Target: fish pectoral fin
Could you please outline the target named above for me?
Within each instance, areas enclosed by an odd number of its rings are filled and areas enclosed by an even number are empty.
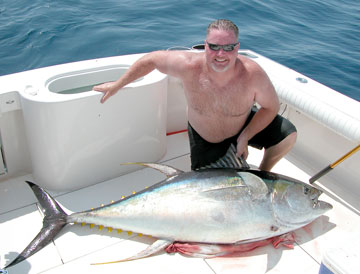
[[[206,190],[200,193],[199,195],[203,197],[204,197],[218,201],[226,201],[239,200],[239,197],[243,196],[244,192],[246,194],[249,192],[247,186],[235,186],[233,187],[227,187],[217,188]]]
[[[266,198],[266,196],[269,192],[269,190],[267,184],[258,176],[249,172],[238,172],[239,177],[240,176],[247,186],[249,190],[249,194],[251,195],[251,199],[254,200],[258,200]]]
[[[122,262],[131,261],[139,259],[148,257],[164,249],[168,246],[173,243],[173,241],[160,239],[156,241],[151,245],[149,246],[144,250],[135,255],[128,258],[116,261],[109,262],[97,263],[92,264],[92,265],[96,265],[109,264]]]
[[[184,171],[180,170],[170,166],[160,164],[152,163],[148,163],[137,162],[133,163],[125,163],[121,165],[140,165],[152,168],[157,170],[164,174],[168,177],[172,177],[178,175],[182,173],[184,173]]]

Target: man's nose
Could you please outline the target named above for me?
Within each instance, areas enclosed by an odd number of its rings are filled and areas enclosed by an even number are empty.
[[[225,55],[226,51],[225,53],[224,49],[220,48],[217,52],[217,55],[220,56]]]

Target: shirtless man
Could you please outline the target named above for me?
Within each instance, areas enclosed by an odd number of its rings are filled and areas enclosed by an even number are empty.
[[[196,169],[215,162],[224,155],[232,143],[236,145],[238,155],[246,159],[248,155],[248,144],[260,148],[265,148],[264,156],[259,168],[268,171],[291,149],[296,140],[296,129],[290,122],[276,114],[279,110],[279,101],[273,86],[267,75],[257,63],[246,57],[238,54],[239,47],[237,26],[228,20],[221,19],[209,24],[205,44],[205,52],[199,53],[180,51],[157,51],[147,54],[134,63],[122,77],[116,81],[96,86],[92,89],[105,93],[100,102],[103,103],[124,86],[156,69],[163,73],[176,77],[182,80],[188,104],[189,133],[191,152],[192,169]],[[258,111],[254,111],[253,106],[256,101],[261,107]]]

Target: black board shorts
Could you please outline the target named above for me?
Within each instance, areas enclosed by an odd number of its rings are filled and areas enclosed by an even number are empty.
[[[249,123],[255,114],[257,109],[253,107],[243,127],[238,134],[219,143],[211,143],[202,138],[192,127],[190,123],[188,123],[188,131],[190,144],[191,158],[191,166],[192,170],[195,170],[215,162],[220,158],[224,156],[231,144],[237,145],[237,139],[242,131]],[[287,136],[296,131],[295,126],[288,120],[280,115],[277,115],[271,123],[264,129],[249,140],[248,144],[253,147],[260,149],[264,148],[266,149],[277,144],[287,137]]]

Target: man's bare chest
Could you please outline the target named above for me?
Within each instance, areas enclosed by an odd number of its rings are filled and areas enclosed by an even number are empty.
[[[214,115],[230,117],[231,116],[241,116],[248,113],[254,101],[254,96],[252,92],[241,83],[234,81],[224,86],[220,87],[215,85],[206,79],[199,79],[199,81],[194,81],[188,85],[185,86],[189,107],[200,114],[207,115]]]

